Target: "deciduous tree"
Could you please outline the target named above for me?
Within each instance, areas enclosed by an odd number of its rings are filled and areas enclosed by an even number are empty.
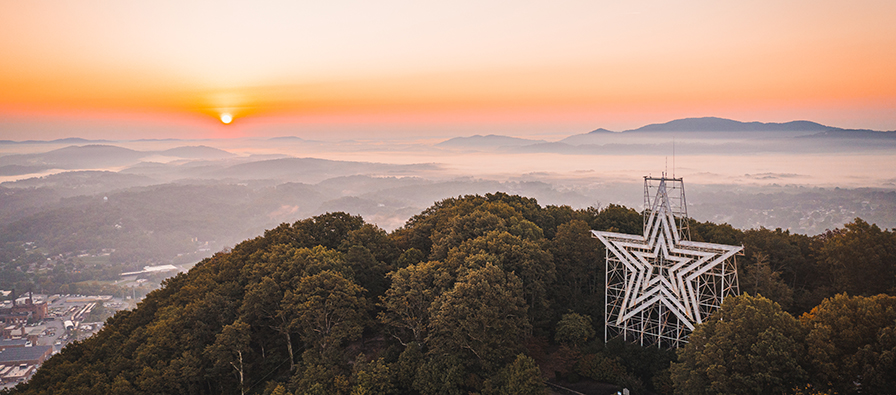
[[[721,308],[691,333],[687,346],[679,351],[679,361],[671,365],[671,374],[676,394],[709,394],[720,393],[743,394],[779,394],[787,392],[805,383],[808,376],[804,366],[805,362],[804,335],[798,321],[769,299],[744,295],[726,298]]]
[[[323,355],[332,347],[340,345],[344,341],[354,339],[361,335],[367,315],[368,303],[362,296],[363,288],[345,278],[337,272],[326,270],[316,274],[302,278],[295,290],[286,291],[283,303],[286,314],[291,317],[290,329],[300,333],[305,342],[312,345]]]
[[[840,294],[827,299],[800,318],[801,323],[809,332],[806,340],[812,376],[816,388],[832,390],[841,393],[891,393],[896,386],[896,323],[896,297],[885,295],[866,297]]]
[[[518,353],[522,347],[520,339],[524,338],[529,329],[526,312],[527,308],[522,295],[522,282],[512,273],[507,273],[491,263],[482,268],[471,270],[458,281],[451,290],[444,293],[436,299],[431,308],[430,332],[429,339],[432,354],[460,354],[465,359],[471,359],[488,372],[492,372]]]

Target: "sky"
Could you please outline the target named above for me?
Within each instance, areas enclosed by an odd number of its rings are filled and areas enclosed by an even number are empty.
[[[290,135],[307,138],[387,138],[457,136],[491,133],[520,136],[566,136],[600,128],[623,130],[685,117],[716,116],[745,121],[780,122],[805,119],[840,127],[896,131],[896,2],[892,1],[643,1],[375,1],[211,1],[31,0],[0,2],[0,140],[51,139],[73,137],[104,139],[261,137]],[[224,113],[233,117],[230,125],[220,122]]]

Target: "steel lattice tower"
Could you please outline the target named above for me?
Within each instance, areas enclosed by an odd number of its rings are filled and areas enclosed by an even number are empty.
[[[701,323],[714,311],[720,307],[725,296],[739,294],[735,255],[741,252],[744,247],[690,241],[690,236],[683,182],[681,178],[668,178],[664,176],[660,178],[645,177],[645,202],[643,235],[631,235],[612,232],[591,231],[606,246],[605,341],[620,336],[625,340],[639,343],[643,346],[679,347],[686,343],[688,336],[696,324]]]

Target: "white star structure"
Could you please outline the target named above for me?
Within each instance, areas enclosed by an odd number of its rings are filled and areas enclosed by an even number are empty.
[[[630,274],[625,280],[624,295],[615,324],[620,325],[634,316],[658,303],[664,306],[691,330],[706,317],[701,316],[698,278],[740,251],[744,247],[681,240],[664,187],[661,186],[642,236],[592,230],[593,235],[600,240],[615,257],[624,264]]]

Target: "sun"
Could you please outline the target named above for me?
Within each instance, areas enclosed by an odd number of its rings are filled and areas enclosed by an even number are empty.
[[[233,119],[232,115],[229,113],[223,113],[221,114],[220,115],[220,119],[222,123],[227,124],[231,123]]]

